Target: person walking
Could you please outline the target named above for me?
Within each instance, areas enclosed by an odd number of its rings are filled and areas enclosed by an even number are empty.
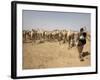
[[[84,28],[81,28],[79,34],[78,45],[77,46],[79,55],[80,61],[84,61],[82,54],[84,47],[84,46],[86,43],[86,36],[87,36],[86,32]]]

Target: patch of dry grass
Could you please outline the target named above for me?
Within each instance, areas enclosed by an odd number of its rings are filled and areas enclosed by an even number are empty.
[[[23,69],[34,69],[47,68],[51,68],[66,67],[77,67],[86,66],[90,66],[90,54],[85,56],[84,57],[84,61],[80,61],[78,52],[76,47],[74,47],[70,49],[68,49],[68,45],[67,43],[59,45],[59,43],[57,42],[46,42],[38,44],[36,43],[32,45],[32,43],[23,43]],[[86,44],[84,47],[84,48],[83,52],[87,52],[87,50],[89,54],[91,50],[90,49],[90,43],[88,40]]]

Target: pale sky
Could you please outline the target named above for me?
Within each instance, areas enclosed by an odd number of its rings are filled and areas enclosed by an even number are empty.
[[[91,23],[91,14],[89,13],[80,13],[66,12],[62,12],[46,11],[41,11],[27,10],[23,10],[22,17],[22,22],[23,30],[31,30],[32,28],[35,29],[39,29],[37,28],[41,29],[46,30],[63,29],[68,29],[75,30],[79,31],[80,27],[86,26],[87,27],[87,31],[91,32],[90,31]]]

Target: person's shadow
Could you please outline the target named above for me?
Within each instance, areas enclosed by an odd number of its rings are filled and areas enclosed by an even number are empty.
[[[85,57],[91,54],[87,51],[85,52],[83,52],[82,57]]]

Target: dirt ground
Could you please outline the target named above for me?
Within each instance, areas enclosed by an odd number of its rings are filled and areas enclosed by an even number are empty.
[[[74,47],[70,49],[68,49],[68,45],[67,43],[63,44],[60,45],[58,42],[50,42],[38,43],[34,43],[32,46],[32,43],[23,43],[23,69],[35,69],[50,68],[58,68],[62,67],[60,68],[65,67],[81,67],[88,66],[92,65],[89,63],[91,63],[90,56],[91,53],[89,52],[91,51],[90,48],[90,41],[87,41],[86,45],[84,47],[83,53],[84,61],[80,61],[79,56],[77,49],[77,47]]]

